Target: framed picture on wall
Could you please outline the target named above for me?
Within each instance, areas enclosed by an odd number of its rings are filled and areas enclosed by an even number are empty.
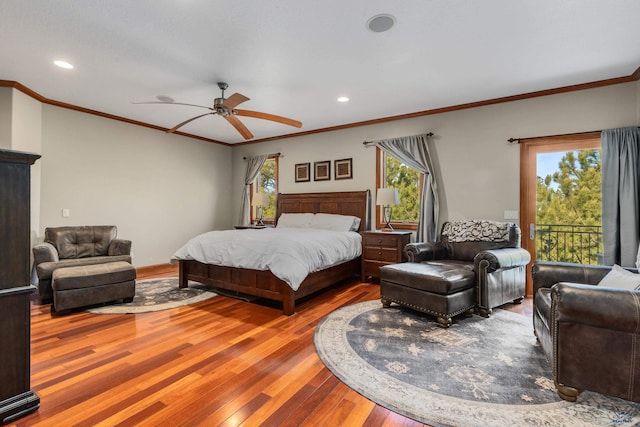
[[[309,182],[310,180],[310,163],[303,163],[299,164],[295,164],[295,182]]]
[[[330,180],[331,161],[321,161],[317,162],[314,162],[314,181],[319,181]]]
[[[343,179],[349,179],[353,178],[352,171],[352,158],[347,159],[334,160],[334,179],[338,180]]]

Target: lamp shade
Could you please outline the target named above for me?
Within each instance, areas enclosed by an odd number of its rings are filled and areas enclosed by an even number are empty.
[[[400,203],[399,196],[397,188],[379,188],[377,191],[376,201],[376,205],[386,206],[391,205],[398,204]]]
[[[254,193],[251,203],[252,207],[253,206],[259,207],[268,206],[270,201],[269,198],[269,194],[267,193],[256,193],[255,195]]]

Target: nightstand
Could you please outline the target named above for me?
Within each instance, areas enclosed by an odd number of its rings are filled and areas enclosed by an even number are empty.
[[[379,268],[384,265],[405,262],[408,261],[403,250],[405,245],[409,243],[412,232],[408,231],[395,231],[391,232],[371,231],[366,231],[362,233],[362,264],[361,281],[366,281],[368,277],[372,277],[379,278]]]

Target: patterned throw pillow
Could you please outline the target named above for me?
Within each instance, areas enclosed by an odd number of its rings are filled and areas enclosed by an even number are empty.
[[[510,223],[485,220],[458,220],[446,223],[443,229],[442,235],[447,237],[449,242],[465,242],[476,241],[499,242],[504,242],[509,240],[509,231]]]

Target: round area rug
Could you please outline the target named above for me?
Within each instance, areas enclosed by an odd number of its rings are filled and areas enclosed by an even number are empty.
[[[395,306],[384,309],[379,301],[370,301],[341,308],[326,316],[316,328],[314,342],[321,360],[345,384],[380,405],[417,421],[438,426],[504,426],[508,425],[591,426],[636,425],[640,422],[640,405],[590,392],[583,392],[576,403],[564,402],[556,394],[549,365],[534,336],[532,322],[529,317],[497,309],[489,319],[476,316],[458,319],[449,329],[441,329],[432,317]]]
[[[212,288],[205,285],[194,282],[189,282],[188,288],[178,288],[178,277],[173,277],[169,278],[153,279],[136,281],[136,293],[132,303],[119,303],[92,307],[84,310],[96,314],[127,314],[151,312],[164,310],[192,304],[209,299],[217,295]]]

